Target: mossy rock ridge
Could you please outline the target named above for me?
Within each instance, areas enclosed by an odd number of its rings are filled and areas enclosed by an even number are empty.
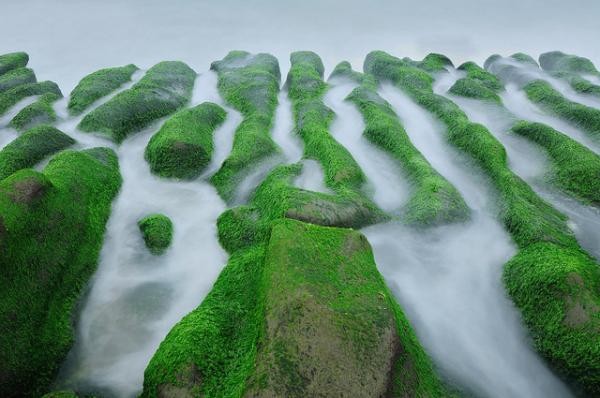
[[[0,338],[0,395],[7,397],[43,395],[54,378],[73,341],[72,321],[75,307],[90,277],[95,271],[112,202],[122,184],[116,154],[106,147],[81,151],[66,150],[55,156],[41,173],[28,168],[21,170],[0,182],[0,216],[1,220],[0,247],[0,322],[3,332]]]

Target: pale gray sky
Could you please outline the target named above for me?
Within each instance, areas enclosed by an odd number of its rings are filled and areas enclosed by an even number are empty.
[[[0,52],[22,50],[31,53],[31,63],[40,78],[56,80],[67,92],[85,74],[102,67],[133,62],[144,68],[164,59],[182,59],[200,72],[207,69],[211,61],[223,57],[231,48],[270,52],[279,57],[284,74],[288,67],[289,51],[308,48],[320,54],[329,70],[340,60],[347,59],[358,69],[362,68],[363,57],[372,49],[384,49],[398,56],[419,58],[432,51],[445,53],[456,63],[471,59],[481,63],[492,52],[507,55],[517,51],[527,52],[535,57],[542,52],[557,49],[586,56],[600,65],[600,0],[454,0],[450,1],[414,0],[302,0],[298,1],[230,0],[211,1],[201,0],[93,0],[3,0],[0,30]]]

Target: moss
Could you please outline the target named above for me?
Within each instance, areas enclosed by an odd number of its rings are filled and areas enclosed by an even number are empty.
[[[552,75],[567,81],[574,90],[579,93],[600,97],[600,86],[595,84],[584,78],[576,74],[568,72],[557,72]]]
[[[145,151],[145,158],[149,162],[151,170],[154,174],[165,177],[184,179],[192,179],[198,177],[209,163],[213,152],[213,133],[225,120],[226,112],[219,106],[208,101],[190,109],[185,109],[178,112],[166,121],[161,128],[150,140]]]
[[[121,183],[117,158],[112,149],[96,148],[91,150],[79,151],[67,150],[55,156],[41,173],[30,169],[21,170],[0,182],[0,269],[0,325],[3,331],[0,337],[0,395],[7,397],[42,395],[54,378],[73,341],[72,317],[75,306],[89,278],[95,270],[112,201],[116,195]]]
[[[488,89],[493,91],[493,92],[497,93],[503,90],[504,86],[500,80],[496,76],[482,68],[473,62],[466,62],[462,64],[456,69],[466,72],[466,77],[477,81],[482,84]]]
[[[446,56],[442,54],[434,53],[430,53],[421,61],[416,65],[420,68],[428,72],[433,73],[445,72],[447,67],[454,68],[452,61]]]
[[[536,62],[534,58],[527,54],[523,53],[515,53],[510,56],[512,59],[524,64],[528,64],[535,67],[539,67],[537,62]]]
[[[375,52],[368,55],[365,64],[366,72],[375,73],[378,78],[391,80],[446,124],[448,142],[468,154],[488,176],[498,195],[498,216],[520,248],[519,252],[505,267],[504,279],[508,292],[521,311],[525,321],[531,332],[536,348],[564,375],[575,380],[591,395],[600,394],[599,362],[600,334],[598,330],[598,311],[600,278],[598,265],[580,248],[572,233],[566,225],[566,217],[538,197],[527,184],[514,174],[507,165],[506,151],[484,126],[470,122],[464,113],[452,101],[434,94],[431,88],[408,84],[409,80],[401,78],[401,74],[408,66],[401,61],[384,53]],[[563,294],[572,291],[570,280],[575,280],[578,287],[575,296]],[[564,278],[563,269],[568,269],[569,278]],[[549,303],[553,306],[551,310],[543,306]]]
[[[491,65],[498,61],[502,59],[502,56],[498,54],[494,54],[490,56],[484,61],[484,69],[488,72],[491,66]]]
[[[269,157],[281,153],[270,135],[277,103],[277,96],[279,91],[280,73],[277,59],[270,54],[258,54],[254,55],[241,51],[235,51],[229,53],[223,60],[215,62],[210,67],[218,72],[218,87],[221,94],[228,103],[242,113],[243,119],[235,133],[232,151],[217,172],[211,177],[211,181],[225,201],[232,201],[237,186],[245,175],[251,171],[251,167],[255,166]]]
[[[19,170],[33,166],[48,156],[68,147],[74,144],[75,140],[54,127],[43,125],[29,130],[11,142],[0,151],[0,181]]]
[[[25,107],[10,121],[9,125],[19,131],[23,131],[44,124],[51,124],[57,120],[56,112],[53,107],[54,102],[61,97],[54,93],[46,93],[33,103]]]
[[[25,67],[29,61],[29,57],[27,53],[21,52],[14,52],[16,53],[11,53],[0,55],[0,75],[3,75],[13,70],[18,68]]]
[[[521,121],[512,127],[511,131],[527,138],[545,149],[552,160],[553,166],[549,174],[549,181],[567,192],[586,202],[596,205],[600,205],[600,157],[587,148],[574,140],[544,124]]]
[[[155,65],[147,71],[143,78],[129,89],[122,92],[86,115],[79,124],[78,128],[86,132],[98,132],[107,136],[117,142],[123,141],[129,134],[139,131],[151,123],[176,111],[188,103],[191,97],[196,73],[183,62],[165,61]]]
[[[111,93],[127,82],[131,81],[131,77],[138,69],[136,65],[131,64],[124,66],[101,69],[84,77],[71,92],[68,105],[68,109],[71,115],[79,115],[93,103],[99,99]]]
[[[178,393],[193,396],[252,396],[273,394],[277,396],[305,396],[326,391],[348,396],[348,390],[370,392],[374,390],[388,392],[390,396],[443,396],[443,391],[429,360],[418,344],[410,326],[393,300],[375,266],[370,247],[362,235],[352,230],[314,226],[296,221],[276,221],[268,234],[255,244],[237,248],[209,294],[200,306],[185,317],[171,330],[146,369],[142,397],[170,396]]]
[[[24,84],[36,82],[36,77],[34,73],[31,69],[25,67],[21,67],[12,70],[0,76],[0,93],[4,92],[10,89]]]
[[[347,61],[343,61],[336,65],[334,69],[330,75],[328,80],[341,79],[348,79],[358,84],[362,83],[363,78],[362,74],[353,70],[351,64]]]
[[[29,83],[14,87],[0,94],[0,115],[2,115],[10,108],[15,105],[20,101],[27,97],[48,94],[53,94],[59,98],[62,98],[62,93],[56,83],[49,81],[43,81],[45,82],[33,83]]]
[[[594,140],[600,140],[600,110],[568,100],[547,82],[542,80],[536,80],[526,85],[524,89],[529,99],[538,104],[548,111],[576,125],[589,134]]]
[[[146,216],[138,221],[138,226],[143,237],[145,244],[152,254],[159,255],[163,254],[170,245],[172,240],[173,232],[173,224],[168,216],[161,214],[151,214]]]
[[[540,66],[545,70],[549,72],[568,72],[580,74],[600,75],[600,73],[589,59],[570,54],[566,54],[560,51],[553,51],[541,54],[539,58]]]
[[[498,104],[501,104],[501,99],[498,94],[484,85],[481,81],[467,77],[456,80],[453,86],[449,89],[449,93],[460,96],[477,99]]]
[[[43,395],[42,398],[78,398],[78,395],[76,394],[72,391],[65,390],[63,391],[56,391]]]
[[[389,104],[377,94],[376,87],[368,84],[363,84],[352,92],[347,98],[359,108],[365,122],[364,136],[372,143],[390,154],[399,164],[413,187],[412,195],[402,211],[402,221],[410,225],[421,226],[436,225],[451,222],[464,220],[468,217],[469,209],[458,191],[443,177],[438,173],[412,144],[406,132]]]

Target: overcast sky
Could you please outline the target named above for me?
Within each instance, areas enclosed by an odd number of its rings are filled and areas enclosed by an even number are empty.
[[[556,49],[587,56],[600,66],[600,0],[437,0],[342,0],[221,0],[217,1],[193,0],[96,0],[92,1],[78,0],[2,0],[2,22],[0,26],[0,52],[23,50],[31,54],[31,64],[40,78],[56,80],[67,92],[84,75],[98,68],[133,62],[144,69],[161,60],[179,59],[187,62],[199,72],[206,70],[212,60],[222,58],[231,48],[270,52],[279,57],[284,74],[289,66],[289,51],[307,48],[321,54],[328,71],[338,62],[345,59],[361,70],[364,57],[372,49],[383,49],[396,55],[420,58],[432,51],[445,53],[457,64],[470,59],[482,63],[492,52],[507,55],[517,51],[526,52],[536,57],[542,52]]]

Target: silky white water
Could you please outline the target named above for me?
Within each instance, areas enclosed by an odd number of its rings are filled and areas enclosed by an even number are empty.
[[[543,198],[569,217],[569,226],[573,231],[582,247],[600,261],[600,209],[583,204],[547,183],[545,177],[551,168],[550,163],[543,148],[523,137],[510,133],[510,128],[519,119],[495,105],[486,104],[480,101],[454,96],[449,97],[466,113],[470,120],[485,125],[490,131],[503,145],[506,149],[510,168],[523,179]],[[544,118],[533,112],[525,106],[518,107],[514,105],[523,101],[523,93],[515,89],[509,89],[501,96],[506,103],[512,103],[510,110],[519,108],[519,118],[543,122]]]
[[[345,100],[355,87],[356,83],[340,80],[328,83],[331,85],[324,98],[324,103],[336,113],[330,128],[331,135],[350,152],[362,170],[367,180],[366,190],[371,198],[381,209],[391,212],[400,208],[407,199],[409,189],[408,185],[402,177],[401,171],[393,159],[385,152],[372,145],[363,135],[365,125],[358,109],[351,103]]]
[[[97,271],[90,283],[90,290],[82,304],[77,324],[75,344],[62,368],[57,385],[74,388],[81,392],[98,393],[108,396],[133,397],[141,391],[144,368],[172,326],[186,314],[199,305],[228,259],[219,244],[216,235],[216,218],[225,210],[225,206],[212,186],[203,180],[180,182],[159,179],[151,174],[143,155],[147,142],[160,126],[160,122],[127,139],[116,149],[124,184],[115,202],[108,225]],[[174,233],[172,245],[164,255],[153,256],[145,246],[136,222],[146,215],[157,212],[165,213],[174,223]],[[214,82],[207,78],[195,86],[194,101],[215,100],[211,86]],[[68,132],[77,138],[86,133]],[[217,138],[216,150],[222,150]],[[206,91],[204,95],[196,91]]]
[[[479,397],[569,397],[568,389],[548,370],[545,364],[533,350],[525,328],[522,324],[518,311],[507,297],[502,281],[502,266],[516,253],[516,249],[505,229],[492,215],[494,199],[487,182],[471,164],[448,146],[444,140],[445,128],[404,94],[390,86],[383,86],[380,92],[400,117],[412,142],[442,175],[457,187],[472,211],[471,219],[465,223],[420,230],[416,230],[393,224],[373,226],[364,230],[373,247],[377,265],[407,314],[421,342],[443,374],[461,390]]]

